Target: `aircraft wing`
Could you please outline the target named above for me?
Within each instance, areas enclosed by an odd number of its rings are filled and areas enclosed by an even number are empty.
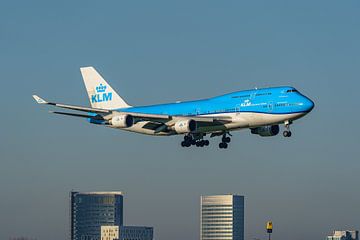
[[[183,120],[193,120],[200,124],[209,126],[214,125],[220,125],[231,122],[231,118],[227,117],[209,117],[187,116],[173,116],[169,115],[149,114],[143,113],[121,112],[116,112],[119,114],[128,114],[134,117],[135,122],[147,121],[150,122],[143,126],[143,128],[151,129],[155,131],[155,133],[160,133],[158,132],[166,131],[170,128],[174,126],[176,122]],[[103,118],[111,118],[112,114]]]
[[[173,119],[190,119],[194,120],[198,122],[211,123],[218,122],[225,123],[229,123],[233,120],[232,119],[231,117],[221,117],[203,116],[173,116]]]
[[[111,113],[111,110],[101,109],[93,108],[78,106],[62,104],[58,103],[48,102],[36,95],[33,95],[33,97],[39,105],[40,104],[44,104],[51,105],[62,108],[73,110],[81,111],[85,112],[100,113]]]
[[[115,114],[127,114],[132,116],[135,120],[140,121],[148,121],[152,122],[163,123],[169,125],[175,124],[176,121],[190,119],[194,120],[198,122],[210,123],[217,122],[227,123],[231,122],[231,117],[211,117],[206,116],[202,117],[198,116],[181,116],[173,115],[157,114],[153,114],[141,113],[131,112],[113,111],[113,114],[105,116],[104,118],[110,120],[113,116]]]
[[[231,117],[223,117],[201,116],[178,116],[158,114],[152,114],[131,112],[119,111],[103,109],[78,106],[51,102],[48,102],[36,95],[32,95],[38,104],[45,104],[67,109],[84,112],[97,114],[95,115],[89,115],[72,113],[60,112],[56,111],[52,113],[70,116],[81,117],[86,118],[90,118],[94,120],[103,120],[107,123],[114,116],[120,114],[126,114],[130,115],[134,118],[135,122],[149,121],[152,126],[156,132],[166,131],[167,127],[172,127],[177,121],[186,120],[193,120],[199,123],[210,125],[215,125],[227,123],[231,122]]]

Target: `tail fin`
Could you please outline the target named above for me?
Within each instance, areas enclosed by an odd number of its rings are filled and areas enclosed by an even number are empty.
[[[93,67],[84,67],[80,69],[91,105],[91,107],[95,108],[108,109],[114,109],[130,107],[112,88],[102,77]]]

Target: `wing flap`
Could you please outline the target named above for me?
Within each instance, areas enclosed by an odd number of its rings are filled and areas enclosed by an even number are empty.
[[[89,118],[95,120],[105,120],[102,116],[98,115],[93,116],[84,114],[70,113],[66,112],[52,111],[48,111],[51,113],[62,115],[72,116],[85,118]]]

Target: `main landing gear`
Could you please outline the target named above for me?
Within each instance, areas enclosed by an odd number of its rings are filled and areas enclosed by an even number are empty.
[[[194,146],[201,147],[208,146],[209,144],[209,140],[203,140],[204,135],[194,135],[196,136],[190,135],[186,135],[185,134],[184,139],[181,143],[181,146],[184,147],[190,147],[192,145],[196,145]]]
[[[292,124],[292,122],[290,121],[285,121],[285,124],[284,122],[286,130],[284,130],[283,135],[285,137],[290,137],[292,136],[292,132],[290,130],[290,124]]]
[[[222,137],[222,141],[223,142],[219,143],[219,148],[223,149],[227,149],[228,147],[228,143],[232,142],[231,141],[231,138],[226,136],[226,133],[224,133]]]

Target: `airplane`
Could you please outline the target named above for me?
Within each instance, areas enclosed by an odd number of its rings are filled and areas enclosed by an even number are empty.
[[[231,140],[231,131],[243,129],[250,129],[251,133],[266,137],[278,135],[280,129],[278,124],[284,124],[285,128],[283,132],[283,137],[291,137],[290,125],[296,120],[305,116],[314,109],[314,102],[292,87],[276,87],[238,91],[210,98],[192,101],[179,101],[171,103],[143,106],[131,106],[119,95],[113,89],[93,67],[84,67],[80,69],[88,95],[91,107],[87,107],[48,102],[36,95],[32,95],[37,103],[50,105],[65,109],[73,110],[79,112],[65,112],[53,111],[51,113],[84,118],[90,123],[127,131],[157,136],[184,135],[184,139],[181,143],[182,148],[194,145],[198,147],[208,146],[209,142],[204,136],[221,137],[219,148],[226,149]]]

